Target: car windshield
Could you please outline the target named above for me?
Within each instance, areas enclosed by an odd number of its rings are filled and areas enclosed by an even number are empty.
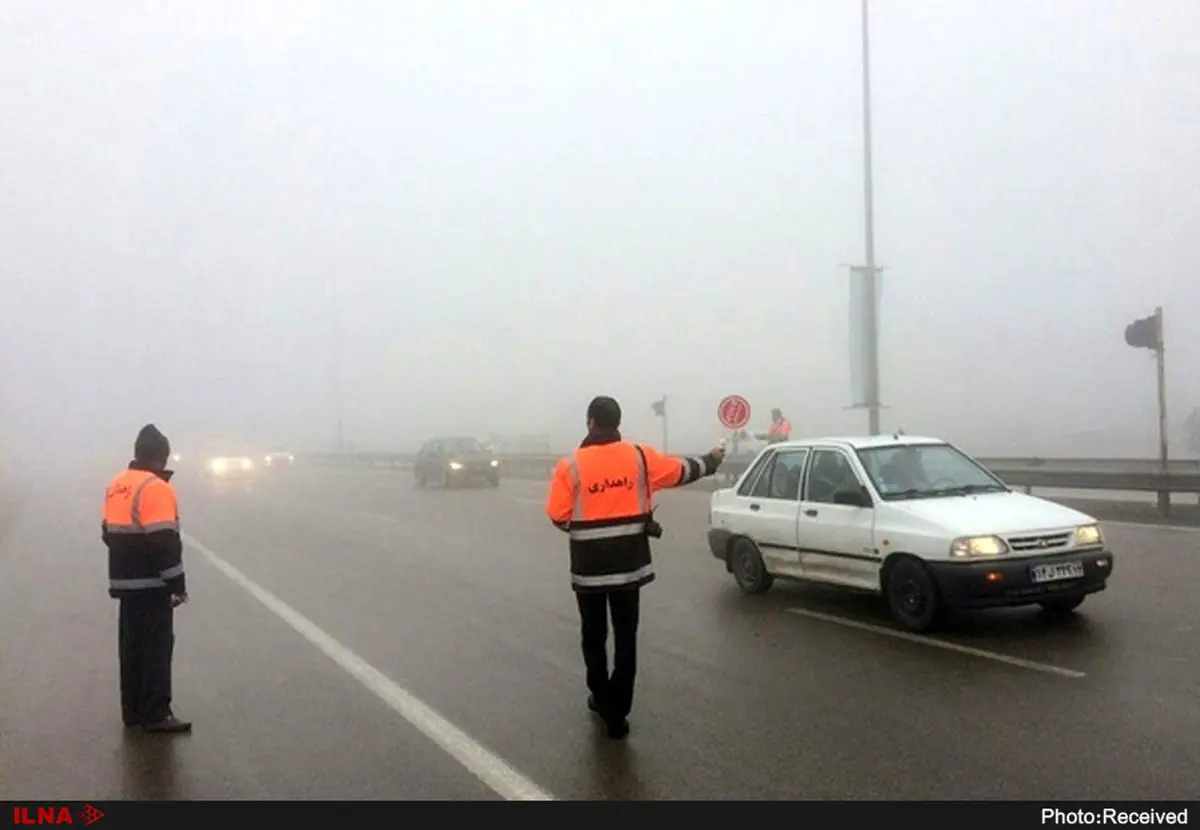
[[[1002,492],[1008,489],[1005,485],[970,457],[949,444],[911,444],[858,450],[858,455],[875,488],[884,500],[948,497],[990,492]]]
[[[445,453],[453,454],[472,453],[482,452],[483,448],[478,441],[472,438],[452,438],[446,439],[442,442]]]

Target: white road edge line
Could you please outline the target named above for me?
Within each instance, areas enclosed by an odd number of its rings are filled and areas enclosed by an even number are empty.
[[[185,543],[203,556],[222,573],[284,622],[453,758],[499,796],[509,801],[554,801],[554,797],[408,691],[383,674],[288,605],[189,534],[182,534]]]
[[[400,520],[395,517],[384,514],[377,513],[366,511],[358,511],[359,515],[371,519],[383,521],[391,523],[398,523]]]
[[[848,618],[800,608],[787,608],[789,613],[907,641],[1006,664],[1030,670],[1076,679],[1087,677],[1087,673],[967,646],[862,622]]]

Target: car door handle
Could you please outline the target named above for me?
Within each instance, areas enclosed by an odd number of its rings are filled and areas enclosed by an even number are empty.
[[[753,511],[759,511],[760,509],[760,505],[756,503],[753,503],[749,505],[749,509]]]
[[[809,508],[811,509],[805,509],[804,514],[810,517],[816,517],[818,514],[818,510]]]

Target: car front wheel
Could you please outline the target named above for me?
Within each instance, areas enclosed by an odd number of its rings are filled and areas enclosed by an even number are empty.
[[[890,610],[895,620],[907,631],[918,633],[930,630],[942,615],[942,604],[936,585],[929,572],[919,560],[904,557],[890,569],[886,583],[885,590]]]
[[[773,586],[774,578],[767,570],[757,547],[750,539],[740,538],[734,544],[730,553],[732,570],[736,583],[743,592],[750,595],[764,594]]]

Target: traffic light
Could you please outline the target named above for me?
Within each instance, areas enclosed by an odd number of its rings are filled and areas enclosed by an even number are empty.
[[[652,403],[652,408],[653,412],[656,417],[665,417],[666,415],[665,409],[666,403],[665,395],[661,400],[656,401]]]
[[[1161,344],[1160,330],[1160,319],[1157,313],[1150,316],[1136,320],[1128,325],[1125,330],[1125,341],[1130,347],[1158,350]]]

